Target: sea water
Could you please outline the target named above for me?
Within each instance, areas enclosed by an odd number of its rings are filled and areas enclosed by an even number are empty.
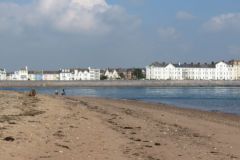
[[[138,88],[132,87],[85,87],[70,87],[68,88],[64,88],[67,95],[82,96],[104,97],[108,98],[119,99],[142,100],[141,101],[156,103],[163,103],[173,105],[179,107],[201,109],[201,110],[222,112],[236,114],[240,115],[240,87],[136,87]],[[47,94],[54,94],[55,90],[58,90],[61,94],[62,87],[60,88],[36,88],[37,92]],[[28,91],[29,91],[29,88],[3,88],[0,90]]]

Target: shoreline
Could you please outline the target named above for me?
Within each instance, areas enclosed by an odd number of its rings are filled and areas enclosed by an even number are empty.
[[[226,160],[240,160],[240,155],[239,151],[240,145],[240,116],[231,115],[227,114],[201,111],[194,109],[186,109],[164,104],[155,104],[133,100],[119,100],[107,98],[91,97],[69,96],[64,97],[59,96],[39,94],[35,97],[30,97],[25,93],[9,91],[0,91],[0,154],[2,159],[23,160],[48,159],[49,160],[79,160],[79,158],[86,160],[91,160],[95,159],[102,160],[110,159],[119,160],[157,160],[161,159],[168,160],[198,160],[202,159],[215,160],[223,159]]]
[[[105,80],[103,81],[0,81],[0,87],[2,88],[17,87],[240,87],[240,81],[220,81],[190,80],[181,80],[183,81],[175,80],[144,80]]]
[[[203,116],[203,115],[208,116],[213,116],[217,118],[223,117],[229,120],[235,120],[239,122],[240,122],[240,114],[230,113],[218,111],[214,112],[216,111],[201,110],[203,109],[194,108],[180,107],[176,105],[166,104],[168,103],[150,102],[141,100],[127,99],[118,99],[102,97],[98,97],[80,96],[65,96],[66,99],[71,98],[75,99],[80,98],[84,98],[88,99],[99,100],[114,101],[118,103],[124,102],[133,104],[138,105],[148,106],[144,108],[148,108],[150,107],[152,109],[161,110],[176,111],[174,112],[189,114],[187,115],[191,116],[191,113],[196,113],[194,114],[201,115],[199,118]],[[240,128],[240,123],[238,124],[237,124]]]
[[[92,97],[90,96],[72,95],[68,95],[65,97],[80,97],[91,98],[102,99],[111,100],[130,101],[137,102],[154,105],[158,105],[172,107],[185,110],[193,110],[206,112],[219,114],[223,114],[236,116],[240,116],[240,113],[225,112],[220,110],[210,110],[204,109],[200,107],[192,106],[187,106],[174,104],[170,104],[162,102],[157,102],[145,100],[138,99],[134,99],[118,98],[109,97],[93,96]],[[4,88],[0,88],[0,92],[3,91],[8,91],[12,92],[25,93],[29,91],[17,91],[13,89],[14,90],[4,90]],[[53,96],[54,94],[55,93],[50,94],[46,93],[38,93],[38,90],[37,93],[42,95],[49,96]],[[39,88],[44,88],[42,87],[37,87],[33,89],[37,89],[36,90]],[[67,90],[68,89],[73,87],[66,87],[68,88],[63,88]],[[26,87],[27,88],[29,89],[30,92],[31,86],[30,88]],[[51,87],[45,87],[48,88],[53,88]],[[86,88],[88,88],[87,86]]]

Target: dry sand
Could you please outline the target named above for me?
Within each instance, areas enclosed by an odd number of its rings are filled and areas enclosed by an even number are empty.
[[[43,95],[37,95],[37,97],[29,97],[23,93],[1,91],[0,94],[0,160],[39,160],[43,159],[52,160],[139,160],[193,160],[197,159],[210,160],[236,160],[240,159],[240,117],[236,116],[219,113],[213,113],[187,109],[181,109],[174,107],[161,104],[148,104],[143,102],[82,97],[62,97]]]

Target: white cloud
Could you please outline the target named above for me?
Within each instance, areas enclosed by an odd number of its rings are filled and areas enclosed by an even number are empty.
[[[226,13],[228,14],[223,14],[212,18],[202,26],[208,31],[212,31],[216,32],[224,30],[235,30],[240,31],[240,13]]]
[[[191,20],[195,18],[196,17],[191,14],[191,13],[184,11],[180,11],[176,13],[176,18],[179,20]]]
[[[9,30],[10,27],[14,30],[18,30],[16,26],[22,30],[26,27],[49,27],[56,30],[65,32],[82,33],[105,33],[111,31],[116,27],[118,27],[114,24],[122,22],[117,20],[124,20],[124,27],[131,27],[136,25],[139,20],[136,18],[128,15],[124,9],[116,5],[112,5],[108,4],[105,0],[38,0],[34,3],[27,5],[20,5],[13,3],[0,3],[0,30]]]
[[[167,40],[173,39],[172,40],[176,39],[180,36],[176,29],[173,27],[164,27],[166,28],[162,27],[158,29],[158,33],[161,38]]]

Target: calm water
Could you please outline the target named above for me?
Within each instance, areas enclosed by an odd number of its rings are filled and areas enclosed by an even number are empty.
[[[180,107],[190,108],[194,108],[211,111],[219,111],[229,113],[240,114],[240,88],[236,87],[218,87],[212,88],[214,87],[209,88],[201,87],[198,88],[194,87],[180,87],[174,88],[170,87],[158,88],[150,88],[146,87],[140,88],[101,88],[65,88],[67,95],[71,95],[92,96],[112,98],[119,99],[131,99],[140,100],[148,102],[161,103],[171,104]],[[53,94],[56,88],[38,88],[37,91],[41,93],[49,94]],[[30,89],[24,88],[10,88],[6,89],[1,89],[4,90],[27,91]],[[63,88],[58,88],[59,92]]]

